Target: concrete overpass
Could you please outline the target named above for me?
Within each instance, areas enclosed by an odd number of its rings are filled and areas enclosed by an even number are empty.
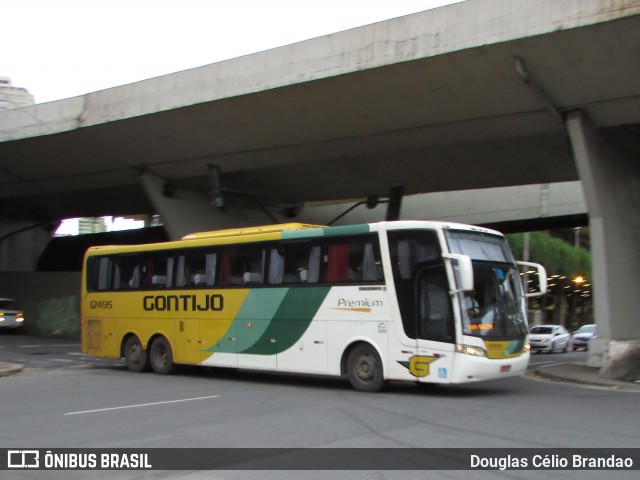
[[[278,219],[303,203],[387,194],[391,186],[402,186],[408,196],[459,191],[466,201],[468,191],[532,185],[557,185],[580,181],[586,197],[593,241],[596,311],[603,343],[591,357],[614,371],[630,358],[640,357],[640,323],[635,312],[640,310],[639,192],[640,116],[640,4],[637,0],[562,2],[550,0],[473,0],[145,81],[56,102],[0,113],[0,214],[7,222],[45,222],[65,217],[160,212],[172,237],[191,230],[265,222],[265,210]],[[211,164],[219,173],[226,210],[212,210],[207,203],[207,174]],[[488,204],[475,202],[473,214],[479,221]],[[299,218],[312,218],[318,210],[302,209]],[[507,197],[517,206],[518,193]]]

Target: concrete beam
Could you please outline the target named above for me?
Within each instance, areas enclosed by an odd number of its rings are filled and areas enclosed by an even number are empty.
[[[273,223],[260,209],[255,206],[251,207],[236,203],[227,205],[222,209],[218,209],[211,205],[208,198],[204,195],[181,188],[175,188],[165,180],[149,172],[145,172],[140,177],[141,184],[155,210],[163,220],[166,232],[171,240],[177,240],[190,233],[246,226],[252,226]]]
[[[591,246],[593,259],[593,275],[595,318],[598,325],[598,339],[590,346],[589,364],[602,367],[602,373],[610,377],[623,378],[631,375],[640,368],[640,275],[640,218],[640,161],[629,152],[622,151],[604,141],[583,111],[575,111],[568,114],[567,127],[579,174],[583,183],[590,219]]]
[[[402,199],[401,219],[427,220],[439,220],[471,224],[491,224],[554,217],[567,217],[585,214],[587,210],[583,192],[580,182],[559,182],[547,184],[525,185],[510,187],[489,188],[407,195]],[[356,200],[347,203],[317,204],[311,203],[306,205],[299,216],[299,220],[306,223],[327,224],[349,208]],[[387,205],[383,204],[369,211],[364,205],[341,218],[336,225],[384,221]]]

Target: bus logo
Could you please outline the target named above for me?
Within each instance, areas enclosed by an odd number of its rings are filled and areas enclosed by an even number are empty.
[[[414,356],[410,358],[408,362],[399,361],[398,363],[402,365],[409,370],[412,375],[420,378],[428,376],[430,373],[430,364],[441,357],[435,354],[434,356]]]

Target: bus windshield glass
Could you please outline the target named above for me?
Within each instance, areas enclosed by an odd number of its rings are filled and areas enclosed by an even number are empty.
[[[474,278],[474,292],[459,292],[462,314],[462,329],[464,334],[491,339],[514,339],[524,337],[527,333],[527,324],[524,312],[524,299],[521,281],[510,250],[504,238],[499,236],[470,232],[448,231],[447,238],[451,252],[470,256],[473,264]]]

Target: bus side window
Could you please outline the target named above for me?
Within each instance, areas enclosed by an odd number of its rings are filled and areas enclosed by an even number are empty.
[[[222,254],[220,280],[221,285],[243,285],[252,284],[257,285],[263,283],[265,266],[265,251],[262,245],[247,245],[242,247],[232,247],[225,250]]]
[[[177,264],[176,277],[176,287],[182,287],[187,286],[187,283],[189,275],[186,256],[182,254],[178,256]]]
[[[325,281],[329,283],[356,282],[380,282],[384,280],[379,244],[375,236],[368,235],[342,239],[338,242],[328,243],[326,260],[327,264]]]
[[[231,262],[230,253],[228,250],[224,250],[221,255],[220,278],[220,285],[226,286],[231,284]]]
[[[147,257],[144,275],[143,274],[146,288],[156,289],[161,288],[170,288],[174,285],[173,281],[174,269],[174,260],[173,253],[169,252],[161,252]]]
[[[327,259],[326,282],[331,283],[346,282],[349,277],[349,243],[335,243],[329,245],[327,251]]]
[[[269,258],[269,283],[274,285],[281,284],[317,283],[319,272],[320,250],[320,246],[312,246],[310,242],[297,242],[277,245],[270,249]],[[310,271],[312,280],[310,282]]]
[[[301,281],[309,283],[318,283],[320,278],[321,264],[322,255],[321,250],[322,250],[320,245],[312,245],[309,255],[308,270],[306,271],[301,271]]]
[[[140,288],[142,279],[143,259],[140,254],[122,254],[115,257],[112,289],[136,289]]]
[[[216,279],[217,254],[212,252],[201,249],[183,250],[178,257],[178,262],[176,280],[176,287],[195,286],[195,287],[214,286]]]
[[[87,291],[98,291],[110,289],[111,275],[111,264],[109,256],[92,256],[87,261]]]
[[[216,281],[217,257],[217,253],[210,253],[205,253],[205,267],[206,285],[211,286],[215,285]]]
[[[384,280],[380,251],[377,239],[365,238],[367,239],[359,239],[355,245],[352,245],[353,254],[352,267],[354,274],[354,279],[359,281],[370,282],[379,282]]]
[[[273,248],[270,250],[269,267],[269,284],[282,284],[284,280],[285,260],[284,249],[277,248]]]

